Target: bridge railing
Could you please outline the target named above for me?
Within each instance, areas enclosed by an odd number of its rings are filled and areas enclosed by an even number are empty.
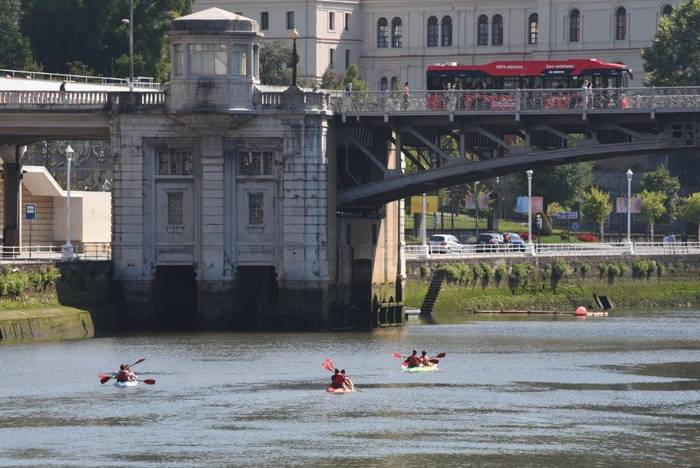
[[[265,91],[260,94],[259,103],[262,109],[283,109],[289,107],[297,107],[306,110],[331,110],[331,95],[327,93],[317,92],[305,92],[302,94],[286,94],[285,92],[273,91]],[[298,101],[291,103],[287,101],[290,99],[297,99]]]
[[[0,263],[52,262],[63,261],[63,245],[34,245],[30,246],[0,246]],[[71,261],[84,261],[107,260],[111,260],[111,247],[109,243],[82,243],[74,246],[74,255]]]
[[[113,108],[120,108],[120,104],[123,99],[127,99],[130,105],[136,107],[161,106],[165,104],[165,93],[161,91],[150,91],[135,93],[95,91],[0,91],[0,109],[20,110],[37,109],[59,109],[98,110],[103,108],[109,102]]]
[[[68,82],[120,86],[128,86],[130,81],[126,78],[121,78],[81,75],[40,72],[22,70],[0,69],[0,76],[11,78],[57,81],[64,81]],[[161,85],[154,81],[153,77],[136,77],[132,85],[136,88],[160,90]]]
[[[569,243],[547,244],[501,244],[497,245],[485,244],[467,244],[460,247],[448,247],[417,244],[409,244],[404,247],[404,255],[407,260],[436,259],[457,259],[499,257],[551,256],[607,256],[630,255],[700,255],[700,242],[676,242],[672,243],[654,242],[635,242],[631,244],[624,242],[604,243]]]
[[[472,90],[418,91],[340,92],[331,94],[331,109],[338,114],[382,114],[402,112],[425,113],[571,113],[616,111],[645,112],[687,110],[700,110],[700,87],[671,87],[665,88],[647,87],[643,88],[546,89]]]

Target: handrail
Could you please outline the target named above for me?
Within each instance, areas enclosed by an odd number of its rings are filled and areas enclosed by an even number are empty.
[[[68,260],[63,257],[63,245],[34,245],[28,246],[25,245],[21,246],[0,246],[0,263],[52,262],[63,261]],[[86,261],[111,260],[111,245],[108,243],[81,243],[74,246],[74,254],[70,261]]]
[[[129,86],[129,78],[120,78],[97,76],[66,74],[31,71],[4,69],[0,69],[0,74],[10,78],[31,79],[43,79],[53,81],[64,81],[69,82],[121,86]],[[153,77],[136,77],[133,86],[139,88],[159,89],[161,87],[160,83],[155,82]]]

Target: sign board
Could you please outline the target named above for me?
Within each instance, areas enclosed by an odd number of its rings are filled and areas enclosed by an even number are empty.
[[[632,197],[630,205],[630,214],[639,214],[641,211],[641,198],[637,197]],[[627,197],[617,197],[616,202],[616,213],[627,213]]]
[[[426,213],[436,213],[438,210],[438,196],[426,196]],[[410,202],[411,200],[411,213],[422,213],[422,196],[412,196]]]
[[[572,222],[570,227],[572,231],[578,231],[580,227],[579,223],[577,222]]]
[[[25,207],[25,219],[30,220],[35,219],[36,217],[36,204],[26,204]]]
[[[562,220],[577,220],[578,218],[578,212],[576,211],[563,211],[558,213],[557,213],[553,216],[555,219]]]
[[[479,209],[483,210],[487,210],[489,207],[490,193],[480,193],[478,197],[478,205]],[[465,209],[476,209],[474,194],[468,193],[465,196]]]
[[[516,212],[521,213],[528,213],[528,196],[517,196]],[[532,196],[532,213],[543,212],[543,197],[539,196]]]

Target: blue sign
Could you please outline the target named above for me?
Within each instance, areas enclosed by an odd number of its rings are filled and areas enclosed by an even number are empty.
[[[36,204],[26,204],[25,207],[25,219],[30,220],[35,219],[36,217]]]
[[[578,218],[578,212],[576,211],[563,211],[554,215],[555,220],[556,219],[563,220],[577,220]]]

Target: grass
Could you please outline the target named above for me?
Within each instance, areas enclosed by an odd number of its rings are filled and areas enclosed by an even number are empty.
[[[442,212],[442,216],[439,212],[436,217],[429,213],[426,218],[427,229],[443,229],[447,231],[453,228],[451,213]],[[471,216],[463,214],[454,214],[454,229],[476,229],[476,219]],[[527,231],[527,223],[509,220],[499,220],[499,231],[506,232],[518,232]],[[405,229],[414,229],[414,219],[412,214],[405,215]],[[484,217],[479,217],[479,230],[487,230],[488,220]]]

